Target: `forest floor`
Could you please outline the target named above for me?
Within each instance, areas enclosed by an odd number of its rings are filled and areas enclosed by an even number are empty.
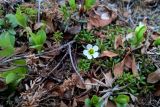
[[[3,107],[160,107],[160,0],[36,0],[1,0],[0,3],[0,106]]]

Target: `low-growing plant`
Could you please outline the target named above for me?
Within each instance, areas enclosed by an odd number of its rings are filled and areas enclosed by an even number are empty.
[[[33,8],[25,7],[27,6],[20,5],[19,8],[21,11],[23,13],[29,17],[29,19],[34,20],[35,21],[37,17],[37,13],[38,13],[37,9]]]
[[[140,75],[140,78],[136,78],[133,74],[129,73],[123,73],[123,75],[116,80],[113,85],[114,85],[114,86],[118,84],[120,86],[128,86],[122,90],[129,93],[130,93],[134,95],[145,94],[153,90],[154,89],[153,85],[149,84],[146,82],[146,78],[142,75]]]
[[[118,95],[114,100],[115,102],[117,107],[127,107],[128,103],[129,103],[130,99],[128,95],[126,95],[120,94],[122,95]]]
[[[6,16],[5,17],[0,19],[0,25],[1,31],[0,32],[2,32],[6,31],[13,35],[17,34],[16,33],[14,29],[14,28],[18,26],[18,24],[16,20],[16,18],[14,14],[6,14]]]
[[[99,48],[101,53],[102,52],[106,50],[106,46],[105,45],[104,40],[100,39],[96,39],[96,44]]]
[[[34,48],[39,52],[42,50],[43,46],[43,45],[46,41],[47,38],[46,33],[43,29],[40,29],[36,34],[31,32],[30,31],[30,36],[29,41],[32,49],[33,48]]]
[[[15,13],[16,19],[18,23],[21,27],[26,28],[27,26],[27,16],[24,14],[22,12],[19,7],[18,9],[17,7],[16,15]]]
[[[63,35],[62,37],[63,33],[59,31],[58,31],[54,33],[53,36],[53,40],[58,44],[62,41],[63,37]]]
[[[14,68],[1,73],[0,72],[0,77],[5,79],[6,84],[10,85],[11,87],[15,89],[17,85],[21,82],[22,79],[24,79],[26,74],[28,70],[27,71],[26,61],[24,60],[17,60],[12,63],[16,66],[18,66]]]
[[[83,29],[80,33],[75,36],[75,40],[78,42],[83,43],[91,43],[95,41],[96,40],[92,33],[88,31],[84,30]]]
[[[0,47],[1,51],[0,49],[0,55],[1,57],[5,57],[9,56],[13,54],[15,49],[14,48],[15,40],[15,36],[11,34],[8,32],[3,32],[2,34],[1,32],[0,39]]]
[[[85,98],[85,106],[88,107],[101,107],[102,101],[100,101],[100,97],[96,96],[98,95],[93,95],[91,99],[87,98],[86,100]]]
[[[68,6],[64,5],[62,6],[61,6],[60,10],[63,16],[64,21],[67,22],[69,20],[70,16],[70,12],[67,7]]]
[[[136,27],[134,32],[133,33],[133,39],[132,37],[130,41],[132,46],[133,47],[137,47],[143,42],[144,38],[144,34],[147,30],[147,26],[141,23],[140,22],[139,26]]]
[[[82,59],[78,60],[78,70],[82,72],[82,71],[85,72],[86,72],[90,69],[91,61],[87,59]]]

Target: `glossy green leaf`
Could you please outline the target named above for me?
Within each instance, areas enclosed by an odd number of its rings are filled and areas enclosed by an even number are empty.
[[[94,106],[95,105],[99,103],[99,97],[95,95],[93,95],[93,97],[91,98],[91,102]]]
[[[13,83],[15,80],[16,82],[17,76],[15,73],[11,72],[6,76],[6,84]]]
[[[138,27],[136,27],[135,32],[134,45],[138,46],[142,41],[143,43],[144,37],[144,33],[146,32],[147,28],[145,25],[141,24],[140,23]]]
[[[69,4],[72,9],[75,10],[76,8],[76,4],[75,0],[69,0]]]
[[[19,25],[25,28],[27,27],[27,17],[23,14],[22,14],[20,9],[18,8],[16,12],[16,16],[15,14],[16,18],[16,19]]]
[[[160,38],[159,38],[155,40],[153,44],[157,46],[158,45],[160,45]]]
[[[37,34],[35,34],[31,32],[30,35],[29,42],[30,40],[31,48],[34,48],[38,50],[39,52],[43,46],[44,42],[45,43],[47,36],[46,38],[46,34],[44,30],[42,29],[38,31]]]
[[[45,43],[47,36],[46,38],[46,34],[45,31],[41,29],[41,31],[40,29],[37,33],[37,40],[38,38],[37,43],[38,41],[37,45],[40,45]]]
[[[129,96],[125,95],[119,95],[115,98],[115,102],[120,105],[124,105],[128,104],[130,100]]]
[[[29,41],[31,45],[36,45],[37,35],[31,32],[30,31],[30,36]]]

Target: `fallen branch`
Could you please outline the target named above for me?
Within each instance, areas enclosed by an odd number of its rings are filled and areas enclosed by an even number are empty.
[[[80,75],[77,69],[74,64],[71,51],[71,45],[69,43],[68,48],[68,50],[71,62],[73,68],[76,73],[79,77],[81,80],[83,84],[84,82],[84,81],[82,77]]]
[[[32,56],[30,55],[19,56],[21,55],[17,56],[13,57],[13,56],[3,59],[0,61],[0,65],[2,65],[9,62],[16,60],[23,59],[25,59]],[[71,41],[61,46],[60,47],[47,52],[44,52],[36,54],[31,54],[34,55],[36,57],[46,54],[54,52],[58,50],[60,50],[67,47],[69,45],[74,43],[76,41],[72,40],[74,41]]]

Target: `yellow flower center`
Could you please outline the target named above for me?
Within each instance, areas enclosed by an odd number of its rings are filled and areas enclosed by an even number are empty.
[[[92,49],[89,49],[88,53],[89,51],[89,54],[93,55],[91,54],[94,54],[94,49],[90,48]]]

